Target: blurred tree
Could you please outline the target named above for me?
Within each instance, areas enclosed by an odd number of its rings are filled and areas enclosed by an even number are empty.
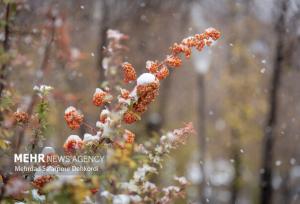
[[[49,67],[49,63],[50,59],[51,51],[53,44],[55,36],[55,28],[56,12],[50,9],[48,13],[48,17],[50,21],[50,27],[49,25],[50,32],[44,48],[43,57],[39,68],[36,75],[35,84],[39,85],[42,83],[48,67]],[[24,126],[16,130],[15,136],[15,140],[14,149],[15,153],[19,153],[24,137],[26,130],[27,126]],[[33,115],[36,104],[39,97],[36,93],[33,93],[30,99],[30,101],[25,111],[30,117]],[[35,134],[32,142],[31,143],[31,152],[35,152],[38,140],[39,140],[39,135]]]
[[[107,0],[103,0],[102,2],[101,9],[101,14],[99,30],[99,42],[97,45],[97,60],[96,64],[99,75],[99,84],[102,85],[101,82],[102,84],[105,80],[105,70],[103,66],[104,53],[104,49],[107,44],[107,31],[109,28],[109,10],[110,8]]]
[[[260,204],[272,204],[272,171],[274,154],[273,150],[275,138],[274,133],[276,127],[278,108],[278,103],[279,97],[278,95],[281,83],[282,72],[284,59],[284,50],[285,28],[286,16],[288,4],[289,0],[282,0],[280,3],[279,16],[277,21],[275,25],[275,30],[277,39],[277,43],[275,49],[275,55],[273,65],[273,73],[270,87],[269,106],[269,110],[267,118],[266,126],[264,132],[263,144],[262,151],[262,167],[263,171],[261,175],[260,184]]]
[[[3,93],[3,91],[7,83],[6,79],[7,77],[9,58],[9,54],[8,52],[10,48],[10,33],[11,19],[11,15],[14,4],[9,2],[7,3],[1,2],[2,5],[5,6],[5,13],[3,21],[2,18],[0,24],[4,25],[4,37],[0,51],[0,65],[1,63],[0,72],[0,123],[2,122],[4,118],[3,114],[1,105],[5,103],[4,102],[2,97]]]
[[[228,47],[228,67],[224,74],[224,83],[227,88],[226,97],[224,103],[224,116],[225,120],[228,125],[228,130],[230,137],[230,158],[234,168],[234,176],[231,183],[230,190],[231,194],[230,203],[234,204],[238,202],[243,184],[243,171],[245,164],[243,160],[243,156],[244,150],[243,143],[255,135],[260,135],[260,127],[257,121],[262,112],[263,107],[263,99],[256,91],[261,83],[260,72],[254,72],[253,68],[258,66],[257,63],[249,53],[248,49],[252,39],[255,34],[253,33],[250,34],[242,28],[245,26],[251,27],[255,25],[254,20],[249,18],[249,4],[243,1],[243,4],[238,4],[234,1],[230,1],[229,13],[229,17],[231,24],[227,37]]]
[[[8,52],[10,45],[10,30],[11,22],[12,3],[9,2],[5,4],[4,3],[0,3],[5,5],[5,19],[4,19],[2,24],[4,24],[4,39],[2,45],[3,49],[1,54],[9,54],[6,52]],[[2,93],[5,87],[5,82],[8,63],[8,60],[3,61],[5,62],[1,62],[0,82],[0,98],[1,100]]]
[[[198,118],[198,129],[197,133],[198,135],[199,149],[200,153],[199,160],[202,177],[202,181],[199,186],[199,194],[201,202],[203,203],[207,202],[206,189],[207,178],[205,165],[206,161],[207,144],[206,125],[206,82],[205,78],[210,66],[211,66],[211,54],[208,50],[204,50],[201,54],[202,55],[198,55],[194,56],[194,64],[197,75],[198,105],[198,110],[197,114]]]
[[[280,144],[274,148],[278,148],[280,152],[278,156],[289,162],[287,164],[282,166],[281,170],[282,172],[282,183],[280,186],[281,194],[280,192],[281,198],[280,202],[288,204],[296,203],[300,200],[297,195],[297,183],[294,178],[293,172],[295,172],[295,168],[297,168],[296,163],[298,145],[297,142],[297,138],[294,134],[294,128],[298,129],[298,123],[293,123],[298,120],[296,120],[295,115],[298,115],[297,108],[297,102],[298,92],[297,87],[295,91],[289,88],[290,85],[294,87],[295,81],[291,79],[295,78],[298,81],[298,65],[299,61],[296,56],[299,56],[300,40],[300,33],[297,31],[299,27],[300,23],[300,10],[292,9],[290,5],[287,12],[290,12],[290,16],[286,18],[286,30],[289,30],[289,32],[285,34],[285,39],[284,60],[284,67],[287,71],[287,74],[284,75],[282,81],[283,81],[282,92],[289,92],[288,97],[283,98],[290,98],[284,102],[279,106],[284,108],[284,113],[279,114],[282,115],[277,123],[283,123],[287,121],[291,120],[284,132],[285,133],[283,138],[279,138],[276,140],[276,144]],[[289,107],[288,111],[286,111],[286,107]],[[289,76],[293,76],[293,78],[289,78]],[[278,153],[278,149],[275,153]],[[300,1],[298,5],[300,6]]]

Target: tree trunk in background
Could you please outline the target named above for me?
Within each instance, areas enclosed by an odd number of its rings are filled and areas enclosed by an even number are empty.
[[[206,147],[206,140],[205,119],[206,109],[205,100],[205,74],[198,74],[197,81],[199,93],[198,106],[198,138],[200,150],[200,158],[199,156],[200,163],[200,167],[203,179],[199,186],[199,196],[202,203],[206,203],[205,189],[206,183],[205,165]]]
[[[242,133],[237,130],[237,125],[230,124],[231,143],[230,152],[230,156],[233,161],[234,175],[233,179],[230,185],[230,204],[236,204],[239,195],[240,187],[241,174],[242,160],[240,154],[241,141]],[[230,10],[232,22],[232,31],[236,34],[231,35],[229,39],[229,43],[231,43],[235,46],[239,46],[238,36],[242,35],[242,33],[237,25],[238,19],[240,15],[246,15],[242,11],[238,11],[235,1],[230,1]],[[229,65],[230,69],[231,77],[236,78],[240,77],[240,66],[243,60],[240,56],[236,56],[233,49],[230,49],[229,54],[230,63]],[[239,91],[234,91],[232,85],[229,85],[229,98],[231,106],[237,105],[232,100],[237,97],[240,93]],[[241,109],[238,114],[241,114]],[[245,51],[240,51],[243,52]]]
[[[10,34],[10,23],[11,7],[11,3],[7,3],[5,10],[5,22],[4,31],[3,50],[4,52],[8,52],[10,48],[10,40],[9,42]],[[8,64],[7,63],[3,63],[1,66],[0,79],[0,100],[2,100],[2,96],[5,85],[6,75],[7,77],[6,72]],[[5,185],[1,185],[0,190],[0,200],[2,200],[3,195],[4,197],[5,189]],[[3,183],[6,184],[8,180],[9,179],[4,176],[3,172],[1,172],[1,176],[3,179]],[[4,113],[0,112],[0,122],[2,122],[4,119],[3,114]]]
[[[4,34],[3,49],[5,53],[7,53],[9,49],[10,45],[9,43],[10,27],[10,18],[11,4],[9,3],[7,3],[5,12],[5,19]],[[1,101],[3,91],[5,87],[6,73],[8,64],[7,63],[3,63],[1,66],[0,79],[0,99]],[[0,122],[3,121],[3,116],[1,112],[0,113]]]
[[[96,68],[97,68],[99,75],[99,84],[101,84],[105,79],[105,70],[104,70],[102,62],[104,58],[104,52],[103,50],[105,46],[107,43],[107,33],[108,27],[109,13],[109,8],[107,4],[106,0],[103,0],[102,3],[102,13],[100,26],[99,31],[99,42],[100,42],[97,46],[97,56],[98,54]]]
[[[276,54],[274,60],[273,69],[273,73],[270,90],[269,105],[269,111],[268,115],[267,122],[264,133],[265,133],[263,142],[262,153],[262,165],[263,173],[261,174],[260,187],[261,194],[260,197],[260,204],[272,204],[272,174],[273,158],[274,136],[274,132],[276,125],[277,114],[278,104],[278,92],[280,87],[281,77],[283,66],[284,55],[283,51],[284,43],[285,21],[285,17],[287,8],[288,0],[282,0],[281,5],[280,11],[280,15],[276,24],[276,28],[275,28],[277,36]]]
[[[240,139],[241,135],[240,134],[237,130],[233,129],[231,131],[232,140],[232,144],[231,151],[232,149],[231,155],[234,163],[233,164],[235,172],[233,180],[231,184],[231,194],[230,203],[232,204],[236,204],[240,188],[241,172],[241,165],[242,163],[240,153]]]

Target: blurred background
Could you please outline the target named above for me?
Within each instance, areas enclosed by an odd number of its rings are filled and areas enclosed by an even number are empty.
[[[66,138],[72,133],[63,122],[64,109],[72,104],[83,112],[87,123],[94,124],[97,119],[99,110],[91,104],[92,95],[103,79],[103,50],[107,42],[106,33],[108,29],[116,29],[130,37],[125,43],[129,50],[123,53],[124,60],[133,64],[139,74],[145,72],[145,61],[150,60],[162,60],[169,51],[170,46],[188,36],[203,32],[207,27],[213,27],[221,31],[222,37],[210,47],[199,53],[194,51],[190,61],[184,60],[183,67],[173,71],[170,76],[162,82],[159,97],[144,116],[143,120],[130,127],[137,136],[137,140],[145,140],[155,133],[175,129],[190,121],[194,124],[197,134],[190,138],[189,142],[166,160],[165,168],[157,179],[161,184],[170,183],[173,174],[186,176],[191,182],[188,193],[188,200],[197,203],[269,203],[268,197],[272,196],[274,203],[300,203],[300,152],[299,148],[300,130],[300,81],[300,0],[104,0],[29,0],[18,1],[12,13],[9,34],[9,45],[5,46],[6,33],[5,26],[1,26],[0,39],[3,43],[2,53],[9,49],[14,57],[10,64],[6,63],[4,54],[0,57],[1,71],[5,70],[5,75],[1,74],[1,80],[12,93],[17,107],[30,107],[32,99],[32,87],[38,83],[47,84],[55,88],[51,101],[50,128],[45,139],[45,143],[60,150]],[[5,22],[7,8],[1,2],[0,11],[1,23]],[[23,149],[30,138],[30,130],[25,130],[24,135]],[[75,134],[82,135],[90,130],[82,129]],[[5,165],[5,161],[1,160],[1,165]],[[273,194],[268,193],[273,189]]]

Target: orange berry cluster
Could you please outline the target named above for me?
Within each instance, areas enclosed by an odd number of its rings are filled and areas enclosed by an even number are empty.
[[[96,91],[93,96],[93,104],[96,106],[101,106],[105,104],[106,103],[110,103],[112,100],[112,96],[108,93],[98,88],[97,87]]]
[[[45,176],[40,176],[33,181],[32,184],[37,190],[38,188],[38,193],[41,194],[43,194],[42,190],[46,185],[47,184],[54,180],[55,178],[54,176],[50,175],[43,175]]]
[[[136,112],[141,113],[145,112],[147,110],[147,106],[155,99],[158,94],[159,86],[159,82],[148,83],[150,84],[141,85],[137,86],[137,90],[138,100],[133,106],[133,110]]]
[[[73,154],[77,152],[75,151],[82,149],[83,147],[83,141],[81,140],[80,140],[71,139],[67,140],[63,146],[64,150],[66,154]]]
[[[173,55],[168,55],[166,59],[166,61],[167,65],[174,68],[179,67],[182,65],[182,59],[181,61],[180,57]]]
[[[179,44],[175,43],[171,49],[172,53],[176,55],[182,53],[184,53],[187,59],[189,59],[191,55],[191,48],[188,46],[184,44]]]
[[[148,60],[146,63],[146,68],[150,73],[154,74],[158,71],[159,67],[159,64],[156,60],[155,62],[153,61]]]
[[[146,63],[146,68],[150,73],[155,74],[156,78],[160,80],[162,80],[166,78],[169,74],[169,71],[165,64],[160,64],[156,61],[152,61],[148,60]]]
[[[121,94],[118,99],[119,101],[118,107],[122,104],[131,104],[128,99],[135,98],[135,91],[137,96],[136,100],[133,104],[123,115],[123,119],[125,123],[129,124],[133,123],[139,119],[141,114],[147,110],[147,106],[155,99],[158,94],[160,84],[159,81],[165,79],[169,75],[169,71],[168,67],[175,68],[182,66],[182,60],[179,55],[184,54],[187,59],[190,58],[192,52],[191,50],[193,47],[200,51],[206,46],[210,46],[212,42],[218,39],[221,35],[219,31],[213,28],[207,28],[204,33],[195,35],[184,39],[179,43],[175,43],[170,49],[171,53],[161,62],[155,61],[146,61],[146,68],[149,73],[143,73],[146,74],[150,74],[140,83],[138,83],[136,72],[132,64],[125,62],[122,65],[124,76],[124,82],[127,83],[137,80],[138,84],[132,92],[132,97],[130,92],[124,89],[121,89]],[[70,128],[73,129],[79,128],[83,120],[83,115],[79,114],[75,108],[65,113],[65,118]],[[93,97],[93,103],[97,106],[103,105],[112,101],[112,96],[108,93],[100,89],[97,89]],[[108,116],[100,114],[99,121],[105,123]],[[115,32],[112,32],[113,36],[117,36]]]
[[[64,119],[66,120],[67,124],[72,130],[77,129],[78,129],[83,121],[83,115],[77,111],[74,107],[69,107],[65,112]]]
[[[165,66],[164,66],[156,73],[155,77],[156,75],[157,79],[162,80],[166,78],[169,74],[169,69]]]
[[[211,46],[212,42],[218,39],[221,35],[219,31],[213,28],[207,28],[204,33],[194,35],[194,36],[183,39],[181,43],[176,43],[170,48],[171,54],[169,55],[160,63],[156,61],[146,61],[146,68],[150,73],[155,75],[156,79],[161,80],[165,79],[169,75],[169,71],[168,67],[175,68],[182,66],[182,60],[179,55],[183,53],[188,60],[191,55],[193,46],[200,51],[206,46]],[[158,94],[159,85],[159,81],[148,84],[136,86],[137,90],[138,101],[133,104],[133,108],[125,113],[123,118],[125,122],[129,124],[134,122],[138,119],[140,114],[146,111],[147,107],[155,98]],[[123,68],[128,67],[127,69],[133,69],[131,64],[125,63],[126,67],[123,63]]]
[[[125,112],[123,116],[123,121],[128,124],[131,124],[135,122],[139,119],[138,115],[132,111],[129,110]]]
[[[134,68],[130,63],[126,62],[122,64],[123,71],[124,75],[124,82],[127,83],[131,82],[136,80],[136,72]]]
[[[175,43],[170,49],[172,54],[168,56],[167,55],[166,62],[170,67],[179,67],[181,64],[181,59],[176,55],[183,53],[187,59],[189,59],[191,55],[191,48],[194,47],[198,50],[201,51],[205,46],[209,46],[213,43],[212,42],[220,38],[221,35],[219,31],[213,28],[207,28],[204,33],[194,35],[194,36],[183,39],[181,43],[179,44]]]
[[[123,116],[123,121],[128,124],[131,124],[137,121],[138,120],[140,115],[147,110],[147,106],[152,102],[153,102],[158,94],[159,86],[159,81],[155,80],[157,81],[148,84],[140,85],[137,86],[136,90],[138,98],[137,102],[134,103],[131,110],[128,110]]]
[[[29,119],[29,116],[26,112],[22,111],[15,111],[13,115],[15,120],[19,123],[27,123]]]

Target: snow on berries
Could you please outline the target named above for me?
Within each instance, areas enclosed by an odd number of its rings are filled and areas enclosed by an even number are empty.
[[[42,189],[49,183],[51,182],[56,178],[52,175],[43,175],[45,176],[40,176],[34,179],[32,183],[33,186],[37,189],[38,189],[39,194],[43,194]]]
[[[149,84],[155,82],[155,75],[154,75],[150,73],[144,73],[140,75],[137,80],[137,86],[142,85]]]
[[[105,123],[107,120],[108,116],[110,112],[108,109],[103,109],[100,114],[99,119],[100,122]]]
[[[217,40],[220,36],[220,32],[213,28],[208,28],[204,33],[183,39],[181,43],[175,43],[170,49],[171,53],[160,63],[156,61],[152,61],[148,60],[146,63],[146,68],[149,73],[144,73],[140,75],[137,79],[137,85],[129,95],[134,99],[132,108],[124,113],[123,118],[123,122],[130,124],[136,122],[140,114],[146,111],[149,104],[155,99],[158,94],[159,86],[159,80],[163,80],[169,75],[169,71],[168,67],[173,68],[179,68],[182,64],[182,59],[180,58],[180,54],[184,54],[187,59],[189,59],[192,51],[191,48],[195,47],[196,49],[200,51],[206,46],[210,46],[213,40]],[[123,71],[133,69],[132,65],[127,62],[123,63]],[[127,101],[119,97],[119,102],[129,106],[129,101]],[[131,81],[129,76],[131,76],[128,71],[126,71],[125,76],[125,81]]]
[[[195,47],[197,45],[197,41],[196,41],[195,37],[188,37],[184,39],[183,39],[181,43],[184,45],[188,46],[189,47]]]
[[[72,130],[77,129],[78,129],[83,121],[84,116],[75,108],[75,107],[71,106],[69,107],[65,110],[65,114],[64,117],[67,123],[67,124]]]
[[[121,94],[118,96],[118,100],[119,104],[125,104],[129,105],[130,103],[130,99],[133,98],[129,91],[125,89],[120,88],[122,89],[120,89]]]
[[[85,144],[92,144],[97,143],[100,139],[99,135],[97,134],[98,135],[94,135],[86,133],[85,135],[84,133],[84,137],[83,142]]]
[[[54,180],[55,180],[56,176],[55,173],[57,172],[54,172],[53,173],[51,165],[44,170],[40,171],[36,171],[34,175],[33,182],[32,180],[32,185],[37,189],[39,194],[43,194],[43,189],[46,185]]]
[[[157,96],[159,91],[160,81],[166,78],[169,74],[169,68],[176,68],[182,66],[182,60],[180,55],[183,54],[187,59],[191,57],[192,48],[195,48],[200,51],[206,46],[209,46],[214,41],[218,39],[221,35],[219,31],[213,28],[207,28],[204,33],[198,34],[184,39],[179,43],[175,43],[171,46],[169,55],[163,60],[161,62],[157,61],[146,61],[146,68],[148,72],[142,74],[137,78],[136,72],[132,64],[125,62],[122,65],[125,83],[136,81],[136,86],[133,87],[132,92],[120,87],[120,92],[121,92],[117,98],[117,102],[112,109],[104,109],[99,116],[99,120],[95,126],[101,130],[102,135],[110,133],[119,120],[123,120],[127,124],[131,124],[140,119],[141,114],[146,111],[150,103],[154,101]],[[65,119],[68,125],[72,129],[78,129],[83,121],[83,115],[73,107],[69,107],[65,113]],[[93,98],[93,104],[97,106],[101,106],[112,102],[113,98],[111,94],[99,88],[96,88]],[[120,117],[116,117],[119,113]],[[115,118],[108,118],[113,116]]]
[[[70,135],[67,139],[64,144],[64,151],[68,154],[72,154],[79,150],[81,150],[83,146],[83,142],[81,138],[77,135]]]
[[[212,28],[208,28],[204,33],[195,35],[184,39],[180,43],[176,43],[170,48],[170,52],[165,59],[160,62],[147,60],[146,65],[147,73],[142,73],[138,78],[134,67],[129,63],[125,61],[122,65],[125,83],[136,82],[136,84],[130,91],[119,87],[115,87],[120,91],[116,101],[113,101],[113,96],[105,89],[96,88],[93,98],[93,104],[97,106],[102,106],[110,103],[110,105],[101,110],[95,128],[91,127],[87,123],[83,123],[94,133],[85,133],[82,140],[78,135],[70,135],[65,142],[63,147],[66,154],[74,155],[85,152],[86,148],[90,145],[96,149],[102,145],[93,145],[103,143],[112,144],[110,148],[116,148],[109,151],[112,155],[122,154],[117,157],[127,162],[131,161],[130,154],[128,147],[132,148],[135,141],[135,134],[132,132],[122,127],[123,123],[128,124],[132,124],[141,119],[141,115],[147,110],[149,105],[155,100],[159,93],[160,81],[169,76],[169,68],[179,68],[182,64],[181,55],[190,58],[193,47],[200,51],[206,46],[210,46],[212,42],[220,37],[220,32]],[[144,146],[140,151],[148,155],[149,165],[144,163],[133,174],[133,178],[127,183],[121,183],[123,187],[134,189],[137,183],[143,185],[142,190],[149,193],[158,190],[158,187],[146,180],[146,174],[153,173],[157,173],[157,169],[152,164],[161,166],[162,162],[162,155],[169,152],[185,142],[189,134],[193,133],[194,130],[191,124],[187,124],[184,128],[177,129],[167,133],[160,138],[159,142],[152,151],[148,151]],[[83,115],[75,108],[71,106],[66,109],[64,118],[71,129],[78,129],[83,122]],[[180,195],[180,188],[176,186],[171,186],[161,189],[165,195],[162,200],[168,201],[172,193]],[[124,194],[115,195],[104,191],[100,194],[104,197],[109,196],[114,199],[129,196]],[[189,183],[184,177],[174,177],[179,183],[182,189]],[[41,186],[52,177],[44,177],[44,179],[36,180],[37,186]],[[125,156],[124,148],[127,152]],[[53,151],[49,148],[49,152]]]
[[[107,103],[110,103],[112,100],[112,95],[107,92],[102,90],[103,89],[98,88],[97,87],[93,96],[93,104],[96,106],[101,106]]]
[[[221,35],[220,31],[219,31],[214,28],[210,27],[211,28],[207,28],[205,31],[205,34],[211,38],[215,41],[221,37]]]
[[[153,101],[154,101],[156,97],[158,94],[159,86],[159,82],[155,80],[154,82],[149,83],[145,83],[141,85],[138,85],[137,88],[138,101],[135,104],[134,102],[133,109],[137,112],[142,113],[146,111],[147,110],[147,106]]]
[[[159,65],[157,61],[153,62],[155,61],[151,61],[149,60],[147,61],[146,62],[146,68],[149,72],[154,74],[155,73],[158,71],[159,67]]]
[[[112,30],[107,30],[107,41],[99,51],[104,51],[101,62],[96,62],[104,67],[103,80],[98,82],[102,88],[95,88],[88,99],[64,95],[59,92],[53,96],[53,100],[58,98],[61,102],[71,101],[91,112],[93,108],[97,110],[96,121],[92,121],[90,126],[90,120],[94,119],[95,114],[85,118],[82,112],[72,105],[66,108],[63,116],[68,127],[73,131],[77,131],[81,135],[69,134],[61,148],[64,152],[64,157],[57,153],[53,147],[49,146],[44,147],[39,156],[43,156],[44,162],[32,162],[34,168],[27,168],[34,170],[33,174],[24,171],[24,175],[28,183],[32,184],[28,190],[21,192],[29,196],[19,199],[8,199],[13,202],[18,201],[33,203],[38,201],[31,198],[32,191],[36,191],[44,197],[46,203],[55,203],[52,199],[68,200],[72,203],[89,203],[93,202],[110,203],[159,203],[163,204],[174,203],[173,198],[183,196],[188,181],[183,177],[173,178],[181,185],[175,186],[162,187],[150,182],[151,175],[160,173],[159,167],[163,164],[163,158],[173,150],[185,143],[189,135],[194,132],[192,125],[188,124],[183,128],[167,132],[159,138],[155,136],[141,143],[137,143],[135,133],[131,132],[127,126],[138,121],[158,96],[161,82],[169,76],[171,68],[179,68],[182,64],[184,58],[189,59],[194,48],[200,51],[205,47],[209,46],[222,35],[215,28],[207,28],[204,33],[194,35],[172,45],[162,61],[154,60],[146,60],[144,73],[137,75],[134,66],[128,62],[122,63],[123,57],[121,51],[127,48],[119,43],[128,37],[118,31]],[[16,153],[24,149],[29,153],[36,154],[44,141],[48,128],[48,103],[47,99],[53,87],[45,85],[34,86],[34,94],[28,106],[26,111],[18,110],[13,114],[13,120],[5,115],[3,122],[17,123],[22,125],[16,132]],[[50,18],[55,20],[54,24],[61,20],[60,11],[54,17],[51,10]],[[123,73],[123,80],[126,84],[126,90],[120,86],[123,84],[117,75],[119,71]],[[30,142],[28,148],[20,141],[26,135],[26,142]],[[3,193],[3,198],[7,198],[7,185],[4,184]],[[3,180],[5,184],[10,175],[4,172]],[[4,149],[6,153],[7,138],[3,137]],[[78,53],[73,49],[72,54],[77,57]],[[42,78],[37,77],[38,81],[46,81]],[[141,135],[139,142],[146,136]],[[112,95],[118,91],[117,97]],[[128,177],[132,178],[125,183]],[[9,115],[11,113],[4,107]],[[6,133],[10,135],[10,129]],[[37,168],[40,164],[41,170]],[[28,120],[36,119],[32,122]],[[53,124],[50,120],[49,125]]]

